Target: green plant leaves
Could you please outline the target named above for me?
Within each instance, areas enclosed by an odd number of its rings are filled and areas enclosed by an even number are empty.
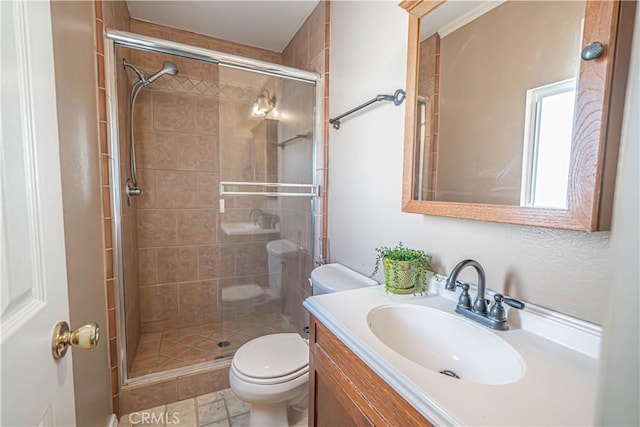
[[[374,276],[378,272],[381,262],[384,261],[385,271],[385,279],[388,283],[387,290],[394,288],[392,283],[398,283],[400,276],[398,265],[402,262],[411,262],[410,272],[411,276],[410,280],[414,290],[422,291],[426,285],[426,271],[432,271],[431,257],[421,250],[412,249],[405,247],[400,241],[398,245],[392,248],[384,246],[375,249],[377,255],[373,272],[370,276]],[[389,272],[389,265],[391,268]]]

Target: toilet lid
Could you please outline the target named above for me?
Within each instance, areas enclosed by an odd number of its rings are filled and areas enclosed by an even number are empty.
[[[304,340],[296,333],[282,333],[263,336],[250,341],[237,350],[233,359],[233,363],[239,372],[249,377],[265,379],[281,377],[300,370],[308,364],[308,347]]]

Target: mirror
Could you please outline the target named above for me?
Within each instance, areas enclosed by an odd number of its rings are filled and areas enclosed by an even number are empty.
[[[421,129],[416,134],[416,159],[415,200],[534,206],[566,208],[566,195],[576,79],[579,71],[581,31],[585,5],[584,1],[535,2],[531,1],[449,2],[421,19],[418,76],[418,119]]]
[[[604,175],[603,153],[617,157],[617,139],[607,129],[619,2],[565,1],[414,1],[400,3],[410,13],[403,197],[403,210],[409,212],[591,231],[608,228],[615,165]],[[599,40],[605,47],[604,55],[589,61],[581,60],[582,47]],[[605,135],[610,141],[605,148]]]

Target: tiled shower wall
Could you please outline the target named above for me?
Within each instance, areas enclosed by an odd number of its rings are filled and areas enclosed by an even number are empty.
[[[217,99],[181,89],[183,84],[195,88],[191,80],[214,83],[218,66],[135,50],[129,50],[129,60],[147,74],[161,69],[163,60],[171,60],[178,66],[179,74],[174,78],[165,76],[140,92],[134,113],[139,180],[143,192],[138,201],[138,246],[132,249],[138,254],[140,309],[141,324],[143,333],[165,330],[169,327],[191,326],[209,320],[218,320],[220,316],[217,299],[218,284],[214,269],[219,266],[219,253],[213,245],[217,243],[216,220],[217,184],[218,110]]]
[[[135,357],[141,331],[140,305],[138,287],[138,258],[137,254],[138,238],[137,224],[138,216],[138,201],[135,197],[128,202],[122,199],[122,269],[124,288],[124,307],[127,320],[125,334],[128,349],[127,356],[127,362],[129,367]],[[130,151],[128,134],[130,119],[129,103],[130,89],[133,81],[123,66],[117,65],[116,70],[116,78],[119,83],[117,87],[117,105],[119,141],[124,142],[119,144],[120,188],[125,188],[127,180],[131,175],[129,171],[129,161]],[[119,46],[116,50],[116,64],[122,64],[126,49]]]
[[[160,69],[164,60],[171,60],[177,64],[180,73],[174,77],[165,76],[143,90],[136,103],[135,117],[140,181],[143,193],[138,202],[138,243],[140,305],[142,329],[145,333],[222,321],[221,288],[241,284],[256,284],[264,288],[269,286],[267,264],[266,242],[278,238],[278,232],[256,236],[227,237],[220,227],[223,222],[249,221],[251,209],[269,210],[263,197],[239,197],[230,201],[224,214],[218,214],[218,186],[221,176],[228,180],[257,179],[258,168],[254,162],[267,153],[257,153],[256,137],[261,135],[264,119],[247,119],[247,114],[258,94],[264,77],[249,73],[242,81],[250,86],[237,87],[220,80],[217,66],[188,60],[139,51],[130,51],[131,61],[148,73]],[[238,307],[225,306],[224,321],[264,309],[280,311],[278,304],[260,308],[251,302]],[[263,150],[275,148],[274,142],[260,144]]]
[[[309,198],[290,198],[283,201],[283,238],[302,245],[302,249],[296,253],[288,255],[285,263],[284,284],[284,312],[291,318],[296,329],[300,331],[308,324],[308,314],[301,304],[311,293],[308,279],[316,261],[312,257],[312,249],[320,247],[323,252],[316,253],[316,258],[327,259],[326,244],[327,181],[328,137],[328,88],[330,17],[329,2],[321,1],[296,34],[283,52],[283,64],[297,68],[316,72],[321,75],[319,95],[316,101],[316,108],[324,113],[318,123],[302,120],[290,125],[288,131],[282,138],[309,132],[315,124],[317,143],[316,151],[316,172],[322,193],[316,205],[316,229],[312,230],[312,217]],[[310,157],[311,144],[307,142],[291,143],[283,150],[279,152],[280,157],[279,164],[284,181],[312,182],[311,172],[297,159]],[[292,99],[299,99],[310,95],[305,92],[292,95]],[[287,87],[288,82],[283,82],[284,90],[295,91],[297,87]]]
[[[309,199],[282,200],[277,204],[260,197],[225,198],[226,212],[216,217],[217,227],[211,227],[216,211],[199,211],[199,217],[179,215],[166,210],[179,207],[176,203],[190,195],[189,188],[201,188],[200,179],[215,179],[213,186],[203,181],[206,195],[195,196],[195,208],[215,207],[218,180],[262,180],[255,164],[255,140],[262,120],[256,120],[252,138],[244,129],[247,111],[259,93],[227,83],[225,76],[212,88],[202,85],[216,82],[216,77],[206,75],[209,65],[193,62],[199,69],[191,72],[185,59],[177,63],[180,71],[176,78],[159,81],[146,92],[153,94],[140,95],[140,127],[151,126],[154,131],[168,131],[171,121],[156,115],[166,108],[158,104],[163,95],[166,102],[175,104],[173,117],[189,116],[180,103],[170,100],[171,96],[155,93],[167,88],[165,82],[171,83],[171,89],[189,93],[193,96],[211,96],[219,98],[220,126],[215,131],[214,150],[205,155],[201,152],[195,154],[198,159],[211,159],[209,154],[219,152],[220,159],[216,158],[213,175],[187,178],[184,165],[176,167],[183,172],[179,175],[172,165],[157,165],[162,169],[154,171],[145,164],[146,146],[155,146],[163,136],[156,132],[154,138],[140,137],[142,168],[148,170],[141,173],[141,181],[152,187],[146,190],[147,201],[140,200],[141,213],[138,224],[141,239],[139,255],[140,263],[142,325],[145,332],[161,330],[169,324],[187,325],[220,319],[220,301],[213,299],[217,288],[243,284],[254,283],[264,288],[268,287],[266,242],[279,238],[277,234],[269,235],[230,237],[225,235],[220,228],[221,221],[248,221],[251,210],[258,209],[283,216],[280,222],[287,239],[305,248],[288,261],[289,286],[285,286],[284,311],[300,329],[308,323],[301,303],[310,293],[307,280],[312,266],[311,217]],[[300,30],[287,49],[296,66],[323,73],[325,60],[324,42],[327,10],[322,2]],[[293,146],[280,156],[278,164],[308,164],[308,160],[300,162],[295,159],[310,159],[310,140]],[[133,20],[132,31],[176,39],[174,30]],[[161,68],[161,61],[157,55],[134,51],[135,63],[147,71]],[[302,165],[298,170],[288,170],[280,180],[292,182],[311,182],[311,171]],[[313,122],[309,121],[287,129],[292,134],[310,132]],[[254,82],[253,88],[267,87],[280,94],[283,89],[276,82]],[[182,35],[179,40],[188,40],[210,47],[207,37],[195,35],[191,38]],[[243,313],[241,307],[225,308],[225,321]],[[180,232],[194,232],[202,227],[211,232],[200,234],[197,238],[180,236]],[[162,235],[165,241],[148,241],[147,233]],[[177,225],[174,233],[162,226],[173,222]],[[186,122],[178,132],[196,129]],[[153,194],[163,194],[169,205],[161,201]],[[279,100],[297,98],[288,93],[286,97],[278,96]],[[288,137],[280,126],[280,140]],[[207,143],[200,136],[200,151]],[[176,136],[175,147],[180,147],[180,136]],[[193,78],[178,84],[184,76]],[[163,265],[169,277],[158,269]],[[204,197],[209,197],[204,206],[200,205]],[[184,247],[181,242],[200,247]],[[311,103],[308,91],[305,101]],[[145,231],[143,223],[152,228]],[[164,140],[165,148],[172,143]],[[181,304],[192,300],[194,304]]]
[[[130,31],[136,33],[187,44],[206,48],[227,53],[279,64],[282,63],[282,54],[264,49],[248,46],[233,42],[160,25],[134,19],[130,19]]]
[[[277,180],[277,172],[275,162],[275,145],[278,140],[277,125],[273,120],[249,117],[252,105],[263,88],[279,99],[281,95],[278,86],[278,79],[244,71],[228,69],[221,70],[220,82],[235,88],[235,95],[228,91],[226,96],[220,96],[220,176],[223,181],[247,181],[264,182],[268,180]],[[226,275],[221,281],[223,291],[234,286],[255,284],[266,290],[269,286],[269,275],[266,245],[269,241],[279,239],[281,234],[277,231],[265,234],[243,235],[228,235],[221,230],[224,223],[251,222],[251,212],[258,208],[262,212],[279,216],[278,203],[265,197],[257,196],[224,196],[225,210],[219,217],[219,239],[222,251],[226,253],[231,273]],[[271,297],[261,302],[237,302],[225,301],[223,308],[225,321],[232,321],[238,317],[265,312],[281,312],[280,299]]]

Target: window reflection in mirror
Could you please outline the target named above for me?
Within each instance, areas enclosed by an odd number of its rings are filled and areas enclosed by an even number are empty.
[[[446,3],[422,19],[418,79],[418,93],[413,196],[418,200],[566,208],[568,173],[576,76],[580,65],[580,42],[585,6],[584,1],[533,1],[477,2],[458,1]],[[546,93],[541,88],[556,87],[566,81],[573,81],[573,89]]]
[[[576,89],[576,79],[564,80],[527,91],[525,126],[525,134],[523,154],[521,198],[521,206],[527,206],[561,208],[567,208],[568,177],[570,160],[572,128],[574,112]]]

